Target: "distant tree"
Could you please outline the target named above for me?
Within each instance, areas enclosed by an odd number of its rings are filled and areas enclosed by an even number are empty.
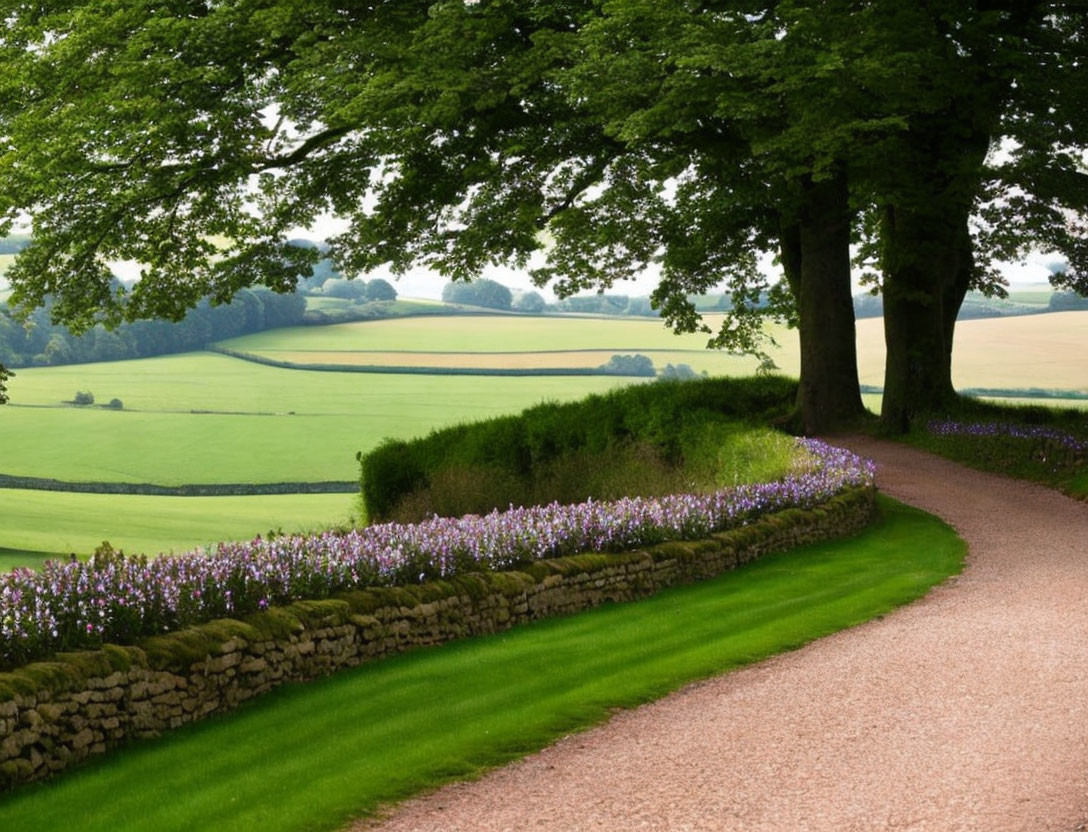
[[[123,402],[118,398],[113,398],[105,407],[112,409],[119,410],[123,409]]]
[[[30,237],[22,235],[12,235],[0,239],[0,254],[15,254],[26,248],[30,243]]]
[[[599,368],[605,373],[618,375],[650,377],[656,375],[652,359],[642,354],[628,355],[617,355],[612,356],[608,362]]]
[[[696,379],[707,376],[705,372],[700,376],[689,364],[681,363],[674,365],[669,362],[659,375],[659,380],[664,381],[675,381]]]
[[[52,366],[70,363],[73,359],[71,346],[65,336],[60,332],[55,332],[49,338],[36,363]]]
[[[443,288],[442,299],[446,302],[480,306],[490,308],[506,310],[511,308],[513,301],[513,296],[509,288],[493,280],[484,278],[469,282],[452,281]]]
[[[86,406],[94,404],[95,400],[93,393],[86,391],[78,391],[75,395],[73,402],[75,405]]]
[[[397,293],[393,285],[386,280],[380,278],[376,278],[366,282],[365,295],[366,301],[394,301],[397,297]]]
[[[477,305],[495,309],[508,310],[512,307],[513,297],[509,288],[493,280],[485,278],[475,281]]]
[[[322,288],[323,294],[329,297],[354,300],[359,299],[365,299],[367,295],[367,283],[362,280],[352,280],[341,278],[334,278],[326,281]]]
[[[880,317],[883,313],[883,300],[881,296],[871,294],[866,292],[853,297],[853,305],[856,318],[863,318]]]
[[[6,384],[15,374],[0,364],[0,405],[8,403],[8,397]]]
[[[541,312],[545,309],[546,305],[544,298],[537,291],[523,291],[517,293],[512,304],[512,308],[517,311],[536,314]]]
[[[623,314],[634,316],[658,316],[657,312],[652,306],[650,298],[641,296],[636,296],[630,298]]]
[[[1081,296],[1073,292],[1059,291],[1052,294],[1050,298],[1048,308],[1052,311],[1065,311],[1088,310],[1088,297]]]

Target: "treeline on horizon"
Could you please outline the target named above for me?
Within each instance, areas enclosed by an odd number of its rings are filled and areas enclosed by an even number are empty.
[[[15,319],[7,305],[0,306],[0,364],[13,368],[122,360],[155,356],[203,349],[210,342],[274,328],[303,324],[307,301],[301,294],[279,294],[266,289],[243,289],[238,292],[231,303],[213,306],[206,300],[201,302],[180,321],[146,320],[123,324],[111,331],[100,325],[81,335],[74,335],[65,327],[52,324],[48,305],[34,310],[25,325]]]
[[[181,321],[149,320],[125,324],[111,331],[100,325],[81,335],[74,335],[65,327],[52,324],[48,305],[35,310],[25,325],[15,319],[9,307],[0,301],[0,365],[14,368],[135,359],[204,349],[211,342],[280,327],[371,319],[388,315],[382,308],[336,316],[313,312],[307,316],[306,296],[326,296],[381,307],[373,301],[392,301],[398,297],[395,288],[385,280],[346,280],[327,257],[316,263],[310,276],[300,275],[295,293],[281,294],[260,287],[240,290],[230,304],[213,306],[205,299]],[[442,291],[443,302],[530,314],[563,313],[659,318],[648,296],[602,293],[570,297],[549,304],[539,292],[512,289],[492,279],[483,278],[470,282],[449,282]],[[1053,292],[1047,306],[1024,304],[972,292],[967,295],[960,312],[959,319],[983,318],[1088,309],[1088,300],[1069,292]],[[689,298],[700,313],[724,312],[731,307],[730,293],[696,295]],[[853,297],[857,319],[883,315],[883,298],[866,293]],[[14,235],[0,239],[0,255],[16,254],[31,242],[27,235]],[[298,238],[290,243],[327,251],[327,244]]]

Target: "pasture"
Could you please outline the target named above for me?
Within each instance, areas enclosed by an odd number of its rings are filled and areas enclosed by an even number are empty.
[[[91,552],[105,539],[127,553],[181,551],[223,540],[244,539],[271,531],[300,532],[346,524],[359,513],[357,494],[300,494],[212,497],[169,497],[72,493],[0,488],[0,537],[5,548],[0,549],[0,572],[18,565],[33,566],[49,556]]]
[[[656,321],[621,318],[527,317],[493,315],[381,321],[283,329],[223,341],[222,346],[264,357],[299,363],[362,365],[458,367],[595,367],[617,353],[641,353],[650,356],[659,370],[669,363],[684,363],[711,374],[744,375],[754,372],[758,365],[754,359],[705,349],[705,334],[674,335]],[[953,375],[956,386],[1018,390],[1037,388],[1078,391],[1088,385],[1088,311],[962,321],[957,325]],[[863,385],[882,386],[885,354],[882,318],[867,318],[857,323],[859,376]],[[766,350],[784,373],[796,375],[801,367],[796,333],[773,326],[768,331],[779,344]],[[720,325],[721,316],[706,316],[710,326]]]
[[[281,370],[209,353],[197,353],[153,359],[20,370],[10,386],[15,404],[0,409],[0,442],[5,449],[0,473],[70,480],[168,484],[357,480],[356,451],[369,449],[385,437],[409,438],[449,424],[518,411],[541,401],[578,399],[631,381],[613,378],[503,378],[340,374]],[[144,497],[8,490],[0,504],[0,547],[19,551],[88,553],[105,538],[129,551],[158,551],[202,545],[214,539],[246,538],[275,527],[290,531],[344,523],[353,511],[353,494],[238,497]],[[126,409],[82,408],[64,404],[78,390],[92,390],[100,402],[120,397]]]
[[[212,353],[194,353],[152,359],[19,370],[10,387],[14,404],[0,409],[1,473],[67,480],[165,484],[355,480],[359,474],[355,456],[388,437],[410,438],[450,424],[518,411],[544,400],[565,401],[632,383],[633,379],[616,377],[506,377],[315,372],[274,368]],[[624,318],[488,315],[400,319],[269,331],[225,342],[230,347],[285,360],[423,366],[543,367],[598,366],[613,355],[640,352],[651,357],[658,369],[681,362],[712,375],[748,375],[757,368],[754,359],[705,350],[705,334],[674,335],[656,321]],[[159,551],[201,545],[216,536],[247,537],[272,527],[310,528],[346,520],[350,495],[234,498],[106,497],[45,492],[8,492],[0,507],[0,547],[13,551],[86,553],[105,538],[130,550]],[[957,327],[954,377],[961,387],[1084,389],[1088,375],[1088,311],[962,322]],[[881,318],[858,322],[859,371],[862,384],[882,385],[884,353]],[[799,359],[795,333],[775,329],[780,346],[769,351],[784,372],[797,374]],[[66,405],[79,389],[93,391],[98,402],[122,399],[124,411]],[[1049,399],[1046,404],[1088,407],[1087,401]],[[284,521],[274,524],[260,505],[274,506]],[[866,394],[866,405],[879,410],[879,394]]]

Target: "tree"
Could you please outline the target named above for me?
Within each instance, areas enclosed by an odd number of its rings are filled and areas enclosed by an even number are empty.
[[[538,314],[544,311],[546,304],[544,298],[540,293],[533,291],[523,291],[517,293],[512,304],[512,308],[517,311],[533,314]]]
[[[662,3],[657,0],[416,2],[352,6],[327,0],[267,0],[257,15],[240,1],[188,6],[76,0],[61,6],[14,1],[0,48],[0,215],[9,223],[22,209],[34,208],[34,239],[9,272],[17,305],[32,306],[53,297],[52,315],[75,328],[155,314],[178,318],[204,295],[221,302],[253,282],[284,290],[311,271],[322,252],[285,243],[287,232],[329,210],[350,221],[328,252],[339,270],[356,275],[387,264],[396,274],[422,262],[454,280],[471,280],[499,263],[522,267],[542,251],[547,261],[533,275],[563,297],[586,287],[602,291],[656,263],[662,276],[652,299],[668,325],[687,332],[703,326],[690,299],[727,281],[733,304],[712,344],[756,350],[764,313],[799,323],[802,360],[797,422],[809,432],[832,427],[860,415],[848,249],[860,212],[876,236],[886,274],[890,366],[897,400],[943,386],[954,298],[975,257],[962,221],[981,186],[979,151],[1013,107],[1031,108],[1026,89],[1057,90],[1053,82],[1010,84],[1032,61],[1017,60],[1019,43],[1050,43],[1038,33],[1083,23],[1058,3],[1014,2],[787,0]],[[956,272],[953,280],[924,278],[919,250],[933,232]],[[129,291],[110,286],[104,272],[110,258],[145,263],[143,278]],[[934,185],[920,196],[908,192],[909,177],[884,177],[897,153],[922,177],[936,158]],[[762,250],[777,250],[786,280],[772,291],[755,267]],[[1054,142],[1026,142],[1024,159],[1045,158]],[[1060,73],[1082,64],[1061,58]],[[930,196],[940,211],[923,211]]]
[[[9,401],[7,390],[7,383],[15,374],[8,370],[0,363],[0,405],[5,404]]]
[[[1088,251],[1069,220],[1088,209],[1088,190],[1083,163],[1075,162],[1085,149],[1088,80],[1084,76],[1086,22],[1083,11],[1064,3],[989,0],[978,3],[897,3],[884,6],[888,38],[914,41],[910,80],[879,91],[886,100],[901,99],[900,107],[911,116],[904,129],[885,138],[880,155],[897,163],[877,165],[866,173],[879,230],[878,259],[882,271],[884,320],[888,350],[882,418],[889,427],[904,429],[915,413],[944,408],[955,400],[950,367],[956,321],[968,290],[977,289],[988,295],[1004,295],[1003,282],[989,265],[993,259],[1017,259],[1030,244],[1056,249],[1076,259],[1080,268],[1054,280],[1072,286],[1088,265]],[[992,153],[1003,139],[1002,154]]]
[[[345,299],[365,299],[367,295],[367,281],[338,278],[334,278],[325,281],[322,291],[326,296]]]
[[[503,310],[511,309],[513,301],[513,296],[509,288],[495,281],[486,278],[472,281],[472,283],[452,281],[444,286],[442,296],[444,302],[479,306]]]
[[[385,280],[380,278],[376,278],[366,282],[366,292],[365,296],[367,301],[395,301],[398,295],[392,284]]]

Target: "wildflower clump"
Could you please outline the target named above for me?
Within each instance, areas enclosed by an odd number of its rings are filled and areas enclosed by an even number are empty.
[[[770,482],[740,486],[708,493],[523,507],[457,518],[435,518],[415,524],[385,523],[351,531],[262,538],[240,543],[220,543],[211,553],[194,552],[151,559],[103,551],[90,562],[49,561],[40,572],[22,569],[0,576],[0,665],[11,667],[64,650],[95,647],[105,642],[124,642],[221,617],[242,615],[300,599],[319,599],[354,588],[412,583],[473,571],[510,569],[539,559],[584,552],[615,552],[672,540],[697,538],[743,525],[776,510],[817,506],[849,487],[873,485],[874,464],[851,453],[815,440],[799,439],[801,465],[789,476]]]

